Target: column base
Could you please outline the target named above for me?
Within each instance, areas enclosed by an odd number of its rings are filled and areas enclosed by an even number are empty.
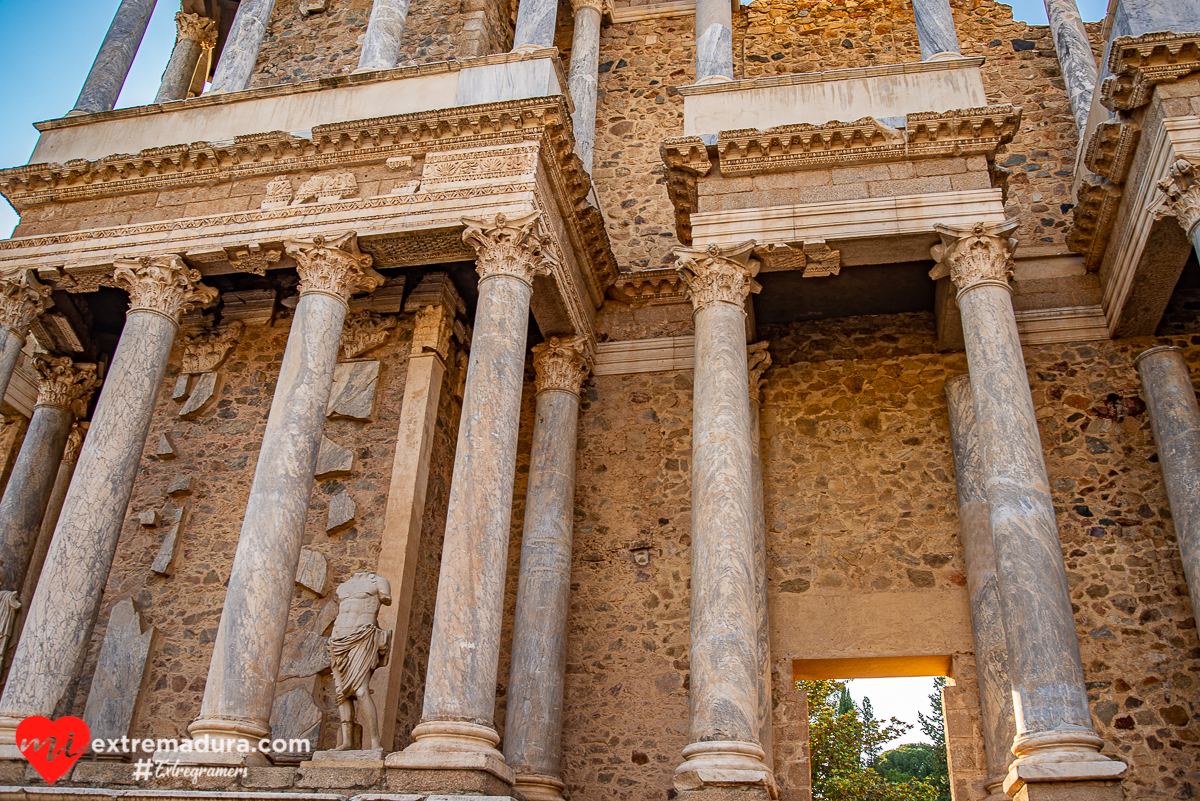
[[[676,768],[674,783],[676,789],[682,793],[704,792],[703,798],[724,799],[730,791],[729,799],[756,797],[761,792],[766,792],[765,798],[778,799],[778,789],[771,771],[764,763],[765,752],[757,743],[738,741],[709,741],[691,743],[681,751],[686,760]]]
[[[1106,757],[1095,761],[1068,761],[1013,765],[1004,781],[1003,788],[1007,795],[1014,798],[1041,799],[1061,799],[1068,801],[1076,798],[1100,801],[1109,796],[1089,795],[1085,789],[1082,795],[1074,796],[1066,793],[1070,786],[1075,785],[1086,788],[1112,783],[1118,794],[1114,798],[1124,798],[1116,781],[1123,777],[1127,769],[1126,763]]]
[[[514,788],[520,795],[532,801],[563,801],[564,797],[565,783],[553,776],[541,774],[517,774],[515,779]]]
[[[453,721],[426,721],[414,728],[412,734],[416,741],[403,751],[389,754],[385,760],[389,789],[441,795],[454,794],[511,796],[516,776],[495,746],[499,743],[499,735],[490,727],[472,723]]]
[[[1073,782],[1052,782],[1023,785],[1013,797],[1014,801],[1124,801],[1124,791],[1119,782]]]

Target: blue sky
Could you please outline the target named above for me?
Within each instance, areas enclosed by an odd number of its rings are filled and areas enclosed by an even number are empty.
[[[61,117],[71,109],[120,0],[40,0],[36,2],[0,1],[0,73],[7,77],[0,90],[0,168],[25,164],[38,138],[33,122]],[[178,0],[160,0],[117,107],[144,105],[152,102],[174,42],[174,15],[179,9]],[[1013,4],[1015,17],[1032,23],[1046,24],[1043,0],[1019,0]],[[1106,0],[1078,0],[1083,17],[1090,21],[1103,18]],[[0,238],[9,237],[18,218],[6,202],[0,201]]]

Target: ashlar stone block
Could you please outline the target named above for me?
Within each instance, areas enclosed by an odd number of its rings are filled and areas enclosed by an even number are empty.
[[[140,695],[146,682],[148,657],[158,631],[152,626],[144,630],[140,614],[131,597],[126,596],[113,607],[83,715],[93,738],[113,739],[129,735]]]
[[[331,535],[339,533],[353,525],[356,519],[356,504],[348,492],[344,491],[330,498],[326,527],[327,533]]]
[[[160,523],[160,518],[159,513],[155,510],[145,510],[139,514],[138,518],[141,525],[147,528],[156,528]]]
[[[352,450],[323,437],[318,455],[315,476],[318,480],[350,475],[353,469],[354,455]]]
[[[175,556],[180,533],[185,521],[186,510],[183,506],[173,510],[168,517],[169,527],[151,568],[155,573],[165,576],[171,575],[173,571]]]

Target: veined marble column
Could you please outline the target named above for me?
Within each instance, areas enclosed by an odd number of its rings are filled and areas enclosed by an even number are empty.
[[[695,17],[695,84],[729,81],[733,80],[732,7],[730,0],[696,0]]]
[[[154,103],[158,104],[187,98],[192,81],[204,49],[215,47],[217,30],[215,21],[199,15],[180,12],[176,14],[177,38],[170,59],[166,68]]]
[[[1194,616],[1200,622],[1200,411],[1187,364],[1180,349],[1176,347],[1160,346],[1144,351],[1135,361],[1147,400],[1152,426],[1193,609]]]
[[[1011,745],[1016,734],[1008,666],[1008,654],[997,587],[996,563],[985,486],[987,474],[979,441],[969,376],[962,374],[948,379],[945,384],[956,478],[959,514],[970,601],[987,767],[985,786],[989,793],[987,801],[1005,801],[1008,797],[1001,788],[1012,759]]]
[[[553,46],[556,27],[558,0],[519,0],[518,13],[514,34],[513,52],[541,49]]]
[[[231,750],[244,741],[254,751],[259,739],[270,735],[269,721],[317,458],[349,300],[353,294],[372,291],[385,280],[371,268],[372,256],[361,254],[354,231],[335,238],[285,242],[286,252],[296,260],[300,281],[300,298],[296,307],[246,509],[210,663],[200,715],[187,729],[194,738],[226,743]]]
[[[143,37],[157,0],[122,0],[73,109],[67,116],[78,115],[108,111],[114,108]]]
[[[1180,158],[1172,166],[1167,177],[1159,183],[1159,188],[1166,196],[1167,205],[1189,237],[1196,253],[1200,255],[1200,176],[1195,165],[1186,159]]]
[[[113,274],[118,284],[130,293],[130,306],[120,340],[93,415],[89,433],[81,451],[76,476],[71,483],[25,621],[25,625],[0,702],[0,756],[14,756],[16,724],[29,715],[55,716],[68,710],[72,699],[64,697],[84,661],[151,421],[182,311],[194,305],[209,306],[217,297],[217,291],[200,283],[199,271],[189,269],[179,256],[171,255],[117,263]]]
[[[397,65],[409,6],[409,0],[374,0],[356,72],[391,69]]]
[[[690,655],[691,671],[689,744],[683,749],[684,762],[676,768],[675,787],[683,791],[738,785],[775,793],[774,779],[760,742],[760,603],[750,401],[747,392],[748,365],[744,305],[749,294],[760,289],[754,279],[758,264],[751,260],[752,241],[732,248],[676,248],[677,268],[694,306],[695,350],[693,430]]]
[[[34,367],[39,376],[39,392],[28,430],[0,505],[0,590],[20,591],[33,554],[33,549],[75,416],[84,415],[92,392],[98,383],[95,364],[76,364],[69,358],[45,359],[35,358]]]
[[[568,82],[570,93],[575,105],[575,110],[572,116],[572,125],[576,141],[576,151],[590,176],[593,166],[596,122],[600,33],[602,18],[602,0],[574,0],[574,26]]]
[[[764,382],[763,373],[772,365],[767,341],[752,344],[747,350],[748,360],[748,383],[751,419],[751,445],[753,480],[752,498],[755,528],[756,585],[758,630],[757,634],[759,669],[761,678],[758,690],[758,718],[759,740],[765,754],[765,762],[773,771],[773,748],[772,689],[768,578],[768,549],[766,533],[761,443],[761,395]]]
[[[464,240],[476,249],[479,293],[451,487],[421,721],[411,733],[417,742],[386,759],[388,767],[415,770],[471,770],[486,773],[510,787],[514,777],[496,747],[500,739],[493,726],[521,396],[533,276],[548,272],[539,212],[509,218],[499,214],[493,221],[465,219]]]
[[[3,327],[3,341],[0,345],[0,400],[4,396],[25,344],[31,324],[50,304],[50,288],[39,283],[30,269],[0,280],[0,323]]]
[[[1057,55],[1077,130],[1081,134],[1085,131],[1098,76],[1098,69],[1088,36],[1075,0],[1044,0]]]
[[[592,347],[584,337],[561,339],[555,337],[533,348],[537,388],[537,405],[522,540],[504,740],[504,759],[516,774],[516,789],[532,801],[561,801],[565,785],[559,777],[563,695],[568,622],[580,389],[592,366]]]
[[[1015,220],[961,229],[936,225],[943,242],[932,250],[938,265],[930,274],[935,280],[948,274],[958,289],[957,301],[961,314],[979,439],[987,463],[986,493],[996,555],[1000,599],[1009,653],[1009,665],[1017,727],[1013,750],[1017,758],[1003,784],[1010,796],[1028,782],[1031,801],[1043,792],[1042,782],[1113,781],[1125,773],[1125,764],[1099,754],[1103,741],[1093,729],[1061,546],[1008,282],[1016,240],[1008,237],[1018,224]]]
[[[241,0],[230,30],[227,36],[215,71],[210,92],[234,92],[243,90],[248,87],[276,0]]]
[[[960,45],[949,0],[912,0],[922,60],[926,61],[938,58],[953,58],[961,55]]]

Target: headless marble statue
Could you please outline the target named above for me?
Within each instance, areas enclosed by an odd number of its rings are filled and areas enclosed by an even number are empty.
[[[357,701],[357,721],[362,728],[361,745],[362,750],[381,750],[379,723],[369,688],[372,673],[387,662],[391,633],[377,627],[377,616],[381,605],[391,605],[390,583],[380,576],[370,573],[356,573],[337,589],[339,609],[328,644],[341,723],[340,742],[335,751],[354,750],[355,701]]]

